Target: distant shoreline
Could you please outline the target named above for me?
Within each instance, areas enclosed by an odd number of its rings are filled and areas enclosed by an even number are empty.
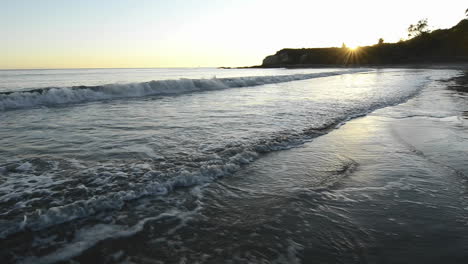
[[[231,67],[218,67],[221,69],[272,69],[276,68],[295,69],[302,69],[333,68],[378,68],[376,69],[385,68],[403,68],[426,69],[445,69],[468,70],[468,62],[463,62],[461,63],[431,63],[397,64],[368,64],[354,65],[350,65],[314,64],[283,65],[271,66],[255,65],[257,66]]]

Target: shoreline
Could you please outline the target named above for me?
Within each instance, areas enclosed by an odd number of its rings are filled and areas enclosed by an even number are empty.
[[[273,69],[277,68],[292,69],[306,69],[329,68],[370,68],[383,69],[394,68],[403,69],[407,68],[412,69],[445,69],[464,70],[468,70],[468,62],[463,62],[459,63],[420,63],[398,64],[367,64],[353,65],[331,64],[308,64],[286,65],[279,65],[274,67],[258,65],[253,66],[233,67],[217,67],[220,69]]]
[[[267,237],[271,230],[263,226],[271,226],[277,235],[280,230],[286,230],[283,239],[294,241],[290,246],[295,249],[287,261],[335,263],[437,263],[443,258],[448,263],[457,263],[466,258],[465,247],[468,236],[466,225],[466,182],[468,174],[468,164],[463,159],[463,147],[468,145],[459,139],[467,136],[462,130],[468,123],[467,117],[457,108],[467,100],[453,93],[447,94],[448,87],[443,83],[437,88],[431,87],[404,103],[394,106],[379,109],[365,116],[350,120],[340,127],[307,143],[302,147],[268,154],[232,177],[226,178],[209,186],[207,197],[212,198],[217,196],[220,189],[226,188],[234,194],[223,198],[223,209],[206,199],[208,209],[204,209],[203,213],[216,212],[211,214],[209,224],[201,221],[200,225],[211,225],[219,233],[235,233],[249,225],[262,237]],[[247,220],[240,219],[231,227],[225,216],[234,213],[262,220],[262,225],[254,225]],[[210,240],[220,240],[219,235],[205,234]],[[258,245],[266,242],[257,240],[258,251],[266,255]],[[433,104],[433,98],[441,98],[439,104]],[[333,176],[328,175],[328,171],[335,171]],[[258,189],[264,190],[262,194],[258,194]],[[272,247],[281,253],[281,248]],[[340,241],[333,245],[338,236]]]
[[[18,123],[21,129],[6,131],[5,146],[17,149],[18,138],[32,140],[22,136],[32,130],[23,123],[45,124],[49,138],[59,138],[50,155],[57,166],[49,167],[49,159],[19,159],[0,168],[0,175],[38,179],[26,184],[27,189],[45,186],[46,195],[36,205],[28,193],[17,197],[35,206],[10,214],[22,231],[5,239],[0,254],[8,263],[15,261],[25,263],[64,261],[113,263],[118,262],[160,261],[169,263],[187,261],[213,263],[231,262],[328,263],[431,263],[440,256],[454,264],[466,258],[464,245],[468,245],[467,198],[468,162],[463,159],[467,146],[467,96],[449,89],[462,71],[381,70],[366,74],[348,75],[253,89],[235,89],[164,100],[127,100],[113,104],[85,104],[69,111],[63,108],[40,109],[33,112],[45,118],[35,123],[35,118],[22,111],[6,113],[5,123]],[[332,118],[322,119],[314,113],[328,114],[341,107],[349,119],[315,137],[297,135],[312,123],[314,128]],[[79,149],[80,156],[60,146],[64,140],[80,140],[80,135],[93,133],[92,146],[86,138],[71,145],[83,144],[87,149]],[[177,147],[183,144],[215,146],[213,155],[187,155],[193,148]],[[49,208],[51,193],[65,201],[40,216],[32,211],[38,207]],[[275,137],[262,136],[244,144],[239,135],[254,137],[270,128]],[[190,166],[196,174],[176,174],[177,178],[165,172]],[[216,133],[232,139],[212,143],[205,137]],[[215,116],[211,123],[191,123],[209,115]],[[76,185],[60,184],[62,180],[74,179],[80,176]],[[168,136],[177,140],[170,144],[150,145],[154,142],[167,142]],[[56,123],[57,119],[74,121],[72,126]],[[153,132],[180,126],[183,130],[170,129],[159,136]],[[116,146],[121,150],[99,151],[107,145]],[[133,140],[135,133],[152,136]],[[206,164],[210,166],[205,173],[197,168]],[[148,120],[158,120],[154,126],[148,126]],[[59,129],[51,128],[48,124],[61,124]],[[41,219],[54,219],[50,226]],[[348,115],[352,110],[365,115]],[[85,160],[90,156],[106,160]],[[194,110],[201,115],[186,116]],[[262,114],[257,120],[250,113]],[[202,129],[217,126],[212,132]],[[73,192],[77,184],[82,192]],[[47,182],[59,183],[49,188]],[[223,104],[232,101],[241,105]],[[177,137],[179,133],[192,137]],[[29,218],[21,222],[24,214]],[[342,97],[344,102],[335,104]]]

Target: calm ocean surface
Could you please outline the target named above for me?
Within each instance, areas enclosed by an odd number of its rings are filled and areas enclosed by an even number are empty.
[[[456,70],[385,69],[233,69],[188,68],[176,69],[0,70],[0,259],[5,263],[398,263],[461,263],[468,258],[468,219],[467,186],[468,164],[467,95],[448,90],[450,83],[439,81],[461,74]]]

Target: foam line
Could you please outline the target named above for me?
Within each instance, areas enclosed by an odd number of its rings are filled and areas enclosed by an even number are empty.
[[[362,72],[363,70],[356,69],[354,70],[347,70],[328,72],[305,74],[270,76],[242,77],[230,78],[194,79],[162,80],[137,83],[121,84],[110,84],[98,86],[51,87],[14,92],[6,92],[0,93],[0,111],[22,108],[30,108],[40,106],[49,106],[70,104],[122,98],[142,97],[156,95],[174,95],[195,92],[255,86],[269,84],[279,83],[345,74],[350,73]]]

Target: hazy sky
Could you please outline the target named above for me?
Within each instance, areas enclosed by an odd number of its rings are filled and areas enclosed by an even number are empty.
[[[423,18],[428,18],[431,28],[449,28],[462,19],[468,4],[466,0],[433,1],[429,0],[394,0],[390,1],[374,0],[324,0],[320,1],[306,0],[198,0],[43,0],[0,0],[0,68],[59,68],[104,67],[178,67],[259,65],[264,57],[284,48],[320,47],[339,46],[344,42],[349,46],[375,44],[380,36],[388,42],[394,42],[405,36],[407,27]]]

